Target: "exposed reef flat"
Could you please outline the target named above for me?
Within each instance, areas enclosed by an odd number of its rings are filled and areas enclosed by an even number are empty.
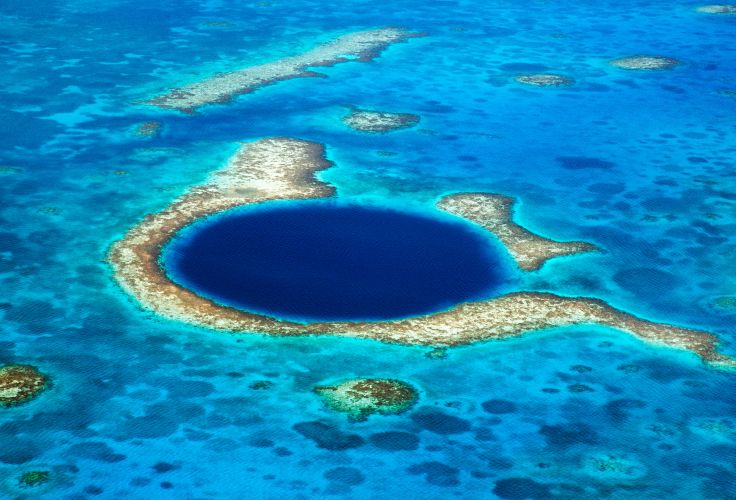
[[[573,81],[571,78],[560,75],[552,74],[532,74],[528,75],[522,75],[515,78],[517,82],[529,85],[538,86],[564,86],[571,85]]]
[[[6,365],[0,368],[0,407],[8,407],[18,405],[31,400],[37,396],[47,388],[49,383],[48,378],[34,367],[29,365]]]
[[[610,62],[611,65],[624,69],[633,70],[659,70],[668,69],[680,64],[680,61],[668,57],[658,56],[638,55],[616,59]]]
[[[415,126],[420,120],[419,116],[407,113],[397,113],[355,109],[343,118],[343,122],[352,129],[363,132],[384,133],[396,130]]]
[[[437,207],[445,211],[467,219],[481,226],[498,237],[510,253],[520,268],[526,271],[533,271],[539,269],[547,260],[556,257],[598,250],[595,246],[589,243],[577,241],[571,242],[560,242],[541,237],[514,223],[512,219],[513,199],[504,195],[485,193],[460,193],[444,197],[437,203]]]
[[[388,379],[353,379],[335,385],[315,387],[314,391],[323,398],[327,406],[336,411],[347,413],[352,420],[361,421],[373,414],[389,415],[402,413],[413,406],[418,398],[418,393],[412,386],[400,380]]]
[[[698,12],[712,14],[736,14],[736,5],[707,5],[705,6],[701,6],[696,9]]]
[[[153,98],[143,103],[167,109],[172,109],[190,113],[204,105],[229,102],[237,95],[249,93],[261,87],[280,81],[303,77],[322,76],[307,68],[330,66],[351,61],[367,62],[373,60],[388,46],[423,34],[395,28],[383,28],[379,29],[350,33],[336,38],[299,55],[287,57],[271,62],[215,75],[198,82],[174,89],[162,95]]]
[[[147,216],[111,247],[108,256],[119,284],[144,307],[166,317],[218,330],[287,336],[323,334],[374,339],[387,342],[416,345],[451,346],[487,340],[508,338],[551,327],[585,324],[599,324],[621,330],[650,343],[691,351],[713,366],[736,367],[736,360],[717,352],[718,338],[708,333],[644,320],[616,309],[597,299],[563,297],[547,293],[519,292],[484,301],[465,303],[447,311],[400,320],[376,322],[328,322],[300,323],[285,321],[222,306],[199,296],[171,281],[159,263],[162,248],[178,230],[198,219],[233,207],[281,199],[306,199],[332,196],[335,189],[314,178],[314,174],[330,165],[320,144],[288,138],[272,138],[244,144],[223,169],[214,173],[205,183],[192,189],[163,211]],[[489,204],[483,196],[472,194],[467,200],[460,195],[452,195],[444,205],[461,207],[471,215],[477,206],[479,220],[486,216]]]

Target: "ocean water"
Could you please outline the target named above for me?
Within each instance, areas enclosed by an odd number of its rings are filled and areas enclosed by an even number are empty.
[[[281,319],[304,320],[381,320],[420,315],[447,309],[459,303],[498,296],[510,280],[513,265],[507,252],[472,225],[454,217],[434,217],[367,206],[312,202],[267,203],[259,207],[229,211],[196,224],[179,233],[165,250],[161,263],[174,281],[219,303]]]
[[[549,238],[590,240],[604,251],[554,260],[535,273],[518,273],[516,288],[595,297],[642,317],[710,331],[719,336],[724,351],[735,355],[736,129],[736,16],[703,16],[691,1],[493,2],[404,0],[384,5],[369,1],[143,2],[4,0],[0,8],[0,166],[0,362],[33,364],[53,378],[53,387],[31,403],[0,411],[0,497],[91,498],[679,498],[731,499],[736,495],[736,374],[707,368],[694,355],[647,345],[611,329],[583,326],[531,333],[521,338],[450,349],[442,360],[426,356],[428,349],[341,338],[276,338],[215,332],[167,320],[142,309],[117,286],[104,259],[108,247],[145,215],[161,209],[224,163],[242,141],[285,135],[323,143],[336,166],[318,176],[337,187],[339,200],[429,212],[440,195],[466,190],[503,193],[518,199],[516,222]],[[374,62],[345,64],[319,70],[328,76],[282,82],[191,116],[138,105],[157,93],[210,74],[284,57],[348,32],[388,25],[402,26],[429,35],[387,48]],[[406,413],[354,422],[325,408],[312,387],[354,377],[389,377],[409,381],[421,391],[418,406]],[[418,127],[383,135],[358,134],[340,123],[350,106],[421,115]],[[683,64],[668,71],[632,72],[609,66],[609,60],[638,53],[677,57]],[[575,83],[565,88],[534,88],[514,82],[515,75],[544,71],[568,75]],[[35,489],[19,488],[18,475],[32,470],[51,470],[51,481]],[[161,135],[151,139],[136,137],[132,129],[148,119],[163,123]]]

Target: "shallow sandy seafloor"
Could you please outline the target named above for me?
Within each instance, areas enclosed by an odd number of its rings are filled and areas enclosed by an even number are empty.
[[[98,499],[324,498],[434,500],[453,498],[659,499],[714,500],[736,497],[736,396],[733,371],[714,369],[689,351],[659,347],[610,328],[587,324],[455,347],[413,346],[330,335],[295,337],[225,333],[172,320],[143,307],[115,282],[105,252],[146,214],[155,214],[226,163],[239,141],[282,135],[320,142],[337,166],[317,175],[338,190],[337,204],[357,202],[433,213],[433,204],[447,193],[497,192],[513,199],[513,221],[534,233],[563,241],[590,241],[600,250],[550,260],[536,271],[514,273],[520,290],[596,298],[639,317],[713,332],[722,342],[722,351],[736,356],[735,185],[736,128],[732,125],[735,100],[734,15],[697,13],[698,2],[543,2],[432,2],[409,0],[381,8],[369,0],[275,2],[13,1],[3,2],[0,129],[0,362],[31,365],[51,377],[54,386],[29,402],[0,410],[0,498]],[[316,69],[328,78],[294,78],[189,115],[136,103],[204,77],[301,53],[342,34],[390,24],[429,35],[391,46],[373,61]],[[359,378],[404,380],[421,391],[416,405],[400,415],[373,415],[360,423],[327,408],[314,387]],[[346,106],[413,113],[422,117],[417,128],[389,134],[358,134],[342,124]],[[633,54],[661,54],[683,62],[671,71],[628,71],[607,62]],[[516,83],[517,74],[555,73],[575,78],[572,86],[540,88]],[[135,127],[151,120],[163,124],[157,137],[138,137]]]
[[[379,322],[318,322],[302,324],[284,321],[223,306],[201,297],[170,280],[159,262],[162,248],[179,230],[200,218],[234,207],[277,200],[321,198],[334,195],[334,189],[314,177],[315,173],[330,166],[321,144],[289,138],[270,138],[244,144],[223,169],[215,172],[207,182],[192,189],[163,211],[149,215],[111,248],[109,258],[121,286],[145,307],[167,317],[214,329],[285,336],[320,334],[358,337],[411,345],[461,345],[483,340],[502,339],[552,327],[583,324],[599,324],[622,330],[648,342],[691,351],[710,364],[720,367],[735,367],[736,361],[717,351],[718,338],[708,333],[670,325],[653,323],[615,309],[600,300],[557,296],[549,293],[527,292],[510,293],[495,299],[461,304],[447,311],[402,320]],[[523,269],[534,270],[550,258],[593,250],[594,246],[581,242],[562,243],[539,237],[512,223],[510,199],[498,195],[479,193],[460,193],[442,198],[437,204],[439,208],[475,222],[496,235],[509,249],[512,256]]]

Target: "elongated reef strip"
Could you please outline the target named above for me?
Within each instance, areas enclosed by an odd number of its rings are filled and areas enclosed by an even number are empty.
[[[710,14],[727,14],[736,15],[736,4],[732,5],[722,5],[707,5],[699,7],[696,9],[698,12]]]
[[[578,241],[568,242],[559,242],[539,236],[514,223],[512,217],[514,200],[507,196],[488,193],[460,193],[442,198],[437,204],[438,208],[474,222],[497,236],[508,250],[520,268],[526,271],[533,271],[538,269],[548,260],[555,257],[587,252],[596,251],[596,247],[590,243]]]
[[[532,74],[528,75],[522,75],[515,78],[517,82],[529,85],[538,86],[566,86],[571,85],[573,81],[571,78],[560,75],[552,74]]]
[[[680,61],[672,58],[661,56],[638,55],[616,59],[610,62],[610,64],[621,69],[634,70],[660,70],[669,69],[680,64]]]
[[[163,246],[183,227],[203,217],[235,207],[282,199],[310,199],[334,196],[334,188],[314,178],[315,173],[332,165],[324,156],[324,148],[320,144],[289,138],[271,138],[243,144],[222,170],[216,172],[204,183],[192,189],[160,212],[147,216],[111,247],[108,256],[119,284],[144,307],[166,317],[201,326],[225,331],[287,336],[322,334],[376,339],[380,341],[413,345],[452,346],[487,340],[508,338],[547,328],[583,324],[599,324],[621,330],[650,343],[691,351],[710,364],[720,367],[736,367],[735,360],[717,351],[718,341],[716,336],[705,332],[647,321],[618,310],[597,299],[563,297],[547,293],[529,292],[512,293],[490,300],[461,304],[447,311],[400,320],[376,322],[319,322],[303,324],[286,321],[223,306],[201,297],[171,281],[159,261]],[[489,206],[498,211],[498,199],[491,195],[491,203],[481,194],[470,194],[467,200],[456,194],[439,203],[445,207],[464,207],[464,216],[487,220]],[[470,208],[477,206],[477,217]],[[513,227],[509,220],[505,227]]]
[[[301,54],[283,58],[278,60],[233,71],[214,75],[201,81],[177,88],[144,102],[144,104],[190,113],[204,105],[229,102],[237,95],[249,93],[261,87],[280,81],[303,77],[323,76],[307,69],[309,68],[330,66],[351,61],[368,62],[374,59],[389,45],[425,35],[396,28],[384,28],[350,33],[336,38]]]

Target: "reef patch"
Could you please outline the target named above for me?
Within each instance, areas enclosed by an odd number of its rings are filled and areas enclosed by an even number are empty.
[[[639,55],[616,59],[610,62],[610,64],[621,69],[634,70],[660,70],[669,69],[681,64],[677,59],[661,56]]]
[[[418,393],[416,389],[406,382],[392,379],[378,379],[363,378],[348,380],[335,385],[318,386],[313,390],[324,399],[325,403],[330,409],[347,414],[350,419],[357,421],[363,421],[373,414],[389,415],[402,413],[412,407],[418,399]]]
[[[703,13],[712,14],[731,14],[736,15],[736,5],[706,5],[706,6],[697,7],[696,11]]]
[[[446,311],[392,321],[328,322],[299,323],[281,320],[220,305],[172,282],[160,265],[161,250],[179,230],[201,218],[235,207],[275,200],[326,198],[334,195],[334,189],[313,175],[331,165],[324,157],[324,147],[320,144],[289,138],[269,138],[242,145],[224,168],[216,172],[204,183],[193,188],[160,212],[146,216],[121,239],[112,245],[107,256],[119,285],[146,308],[166,317],[217,330],[285,336],[310,335],[332,335],[374,339],[379,341],[412,345],[451,346],[481,341],[503,339],[553,327],[586,324],[598,324],[626,332],[646,342],[691,351],[713,366],[736,367],[734,359],[717,351],[718,338],[710,333],[644,320],[614,308],[600,300],[535,292],[515,292],[487,300],[464,303]],[[533,268],[548,259],[552,255],[527,250],[538,240],[509,221],[498,225],[498,217],[511,217],[510,200],[485,193],[454,194],[440,201],[439,205],[492,228],[511,242],[524,265]],[[577,245],[563,247],[560,255],[591,249]]]
[[[545,87],[546,86],[551,86],[555,87],[572,85],[573,81],[571,78],[565,76],[554,74],[531,74],[527,75],[522,75],[515,78],[517,82],[528,85]]]
[[[0,368],[0,407],[7,407],[19,405],[35,398],[48,387],[49,383],[48,377],[40,372],[35,367],[28,365],[5,365]]]
[[[161,122],[153,120],[149,120],[151,121],[146,121],[139,124],[134,128],[133,133],[136,137],[147,139],[155,138],[160,134],[162,126]]]
[[[190,113],[205,105],[227,103],[238,95],[250,93],[264,86],[281,81],[304,77],[323,76],[307,68],[332,66],[341,63],[353,61],[368,62],[374,59],[388,46],[412,38],[425,35],[396,28],[384,28],[350,33],[317,46],[310,50],[298,55],[287,57],[263,64],[248,67],[230,72],[220,73],[191,84],[176,88],[142,103],[145,104]]]
[[[510,197],[498,194],[482,193],[461,193],[444,197],[437,203],[437,207],[445,211],[459,216],[474,222],[495,235],[505,246],[521,269],[528,271],[538,270],[548,260],[555,257],[594,251],[598,249],[590,243],[577,241],[573,242],[559,242],[536,235],[513,222],[512,215],[514,200]]]
[[[343,118],[343,123],[354,130],[362,132],[379,133],[385,133],[401,129],[412,127],[419,123],[420,119],[418,115],[407,113],[398,113],[357,109],[353,109],[350,113]]]

